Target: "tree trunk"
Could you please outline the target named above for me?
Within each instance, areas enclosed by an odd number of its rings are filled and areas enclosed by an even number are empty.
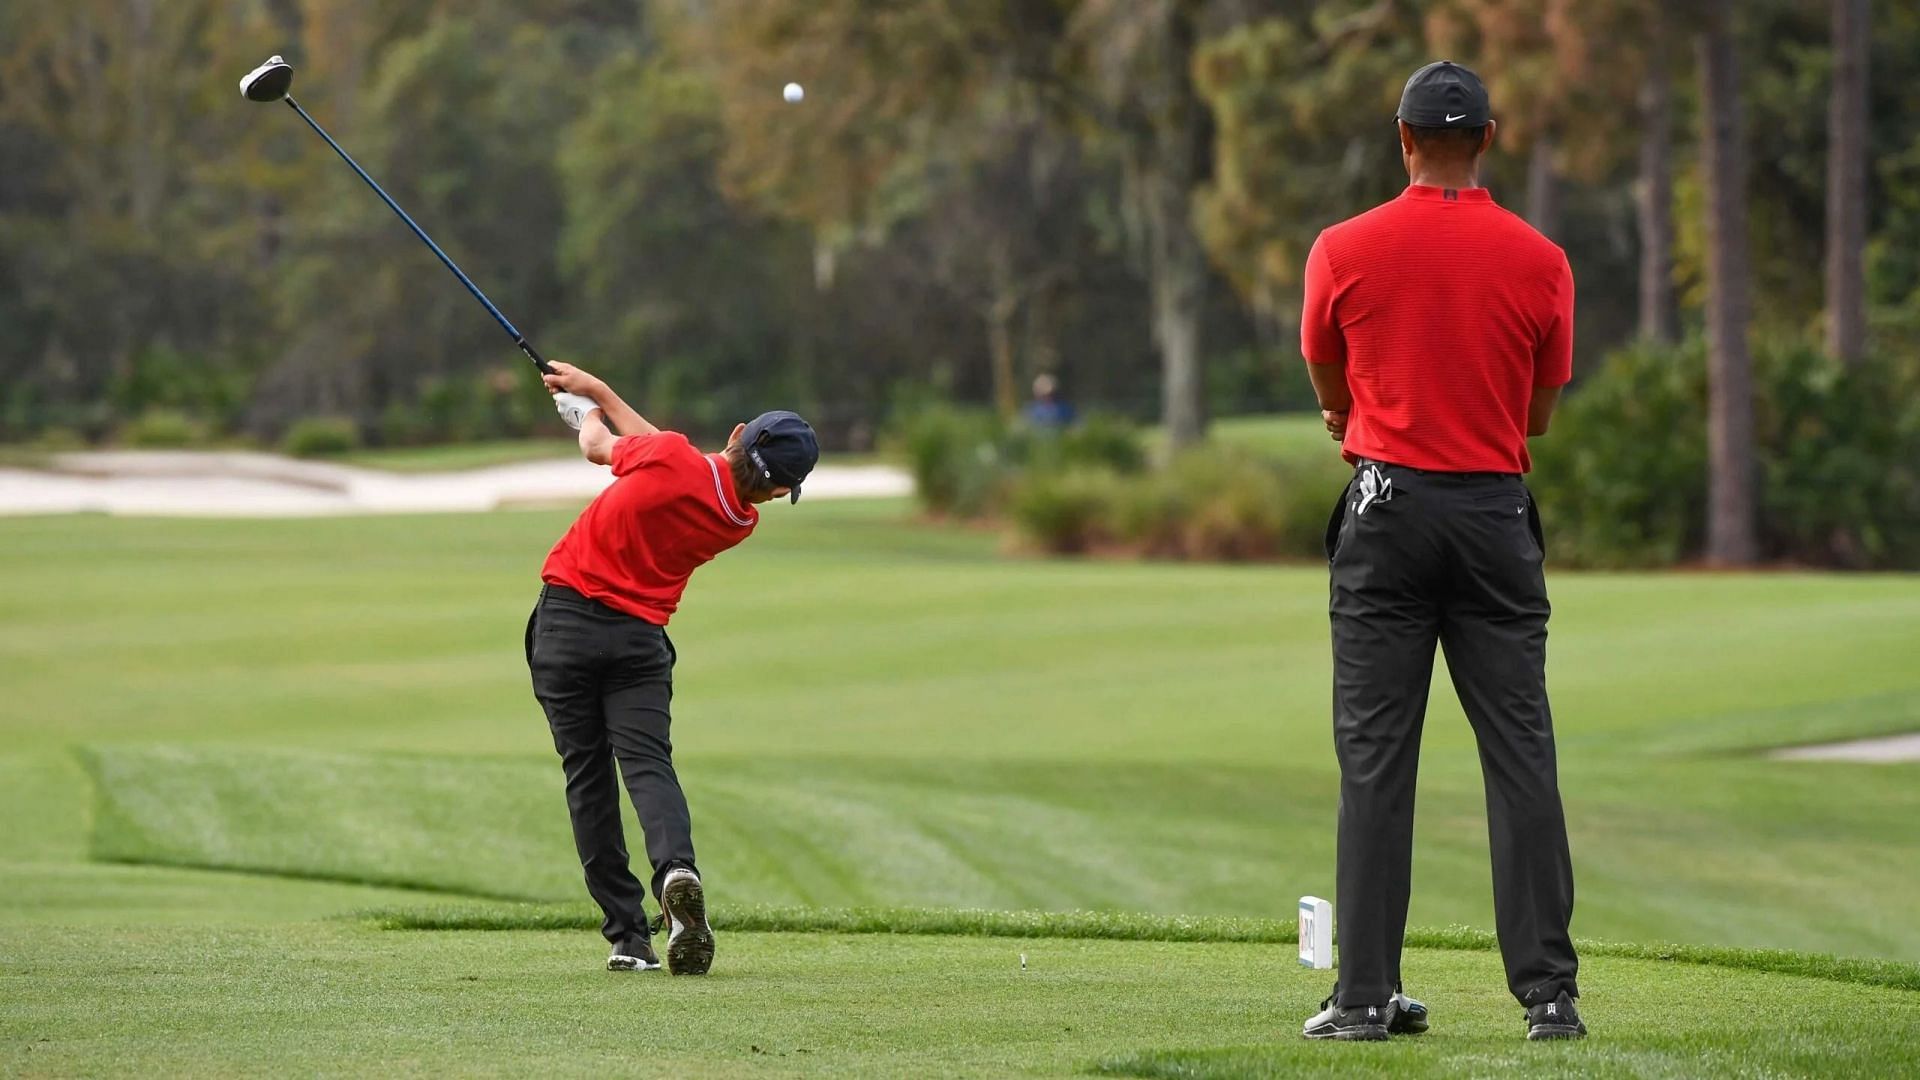
[[[1549,132],[1541,131],[1534,138],[1528,157],[1525,218],[1533,227],[1549,238],[1555,238],[1559,230],[1559,196],[1556,169],[1554,162],[1555,140]]]
[[[1827,347],[1830,354],[1847,367],[1858,363],[1865,348],[1866,322],[1864,262],[1867,204],[1867,133],[1870,0],[1832,0],[1834,74],[1830,100],[1826,232]]]
[[[1153,331],[1162,366],[1163,421],[1171,448],[1180,448],[1202,440],[1206,424],[1201,325],[1206,276],[1205,256],[1188,218],[1188,191],[1161,178],[1153,183],[1162,190],[1151,196],[1159,208],[1149,216],[1161,220],[1154,224],[1151,282]]]
[[[991,366],[992,391],[996,409],[1003,421],[1011,421],[1019,410],[1015,386],[1015,349],[1013,337],[1013,324],[1020,305],[1020,297],[1013,280],[1012,257],[1003,238],[992,245],[990,261],[991,297],[986,308]]]
[[[1639,336],[1644,340],[1665,344],[1677,340],[1677,316],[1673,280],[1673,238],[1671,152],[1672,107],[1671,76],[1661,28],[1656,26],[1649,49],[1646,75],[1639,96],[1642,130],[1634,192],[1640,245],[1638,304]]]
[[[1170,4],[1169,25],[1162,40],[1165,99],[1152,109],[1153,126],[1148,159],[1136,170],[1148,237],[1152,328],[1162,367],[1162,412],[1170,447],[1177,449],[1203,439],[1206,425],[1202,316],[1207,270],[1206,257],[1192,220],[1192,195],[1201,178],[1202,164],[1208,152],[1205,108],[1191,79],[1191,65],[1198,42],[1198,4]]]
[[[1702,146],[1706,186],[1707,285],[1709,490],[1707,560],[1716,566],[1748,565],[1756,561],[1754,410],[1747,332],[1750,312],[1746,182],[1738,62],[1729,0],[1706,0],[1706,28],[1699,41],[1702,94]]]

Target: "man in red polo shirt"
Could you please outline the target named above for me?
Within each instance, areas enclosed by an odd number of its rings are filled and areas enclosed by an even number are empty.
[[[1521,475],[1530,469],[1526,438],[1544,434],[1561,386],[1570,380],[1574,285],[1565,253],[1478,187],[1478,164],[1496,133],[1484,85],[1471,71],[1443,61],[1423,67],[1407,82],[1398,114],[1399,136],[1411,184],[1399,198],[1322,232],[1307,260],[1301,346],[1329,429],[1356,470],[1327,527],[1334,668],[1334,734],[1341,775],[1337,861],[1338,983],[1303,1033],[1312,1038],[1373,1039],[1426,1030],[1427,1009],[1400,992],[1400,962],[1408,908],[1417,758],[1436,644],[1444,650],[1451,679],[1478,741],[1486,787],[1497,929],[1511,991],[1526,1009],[1529,1039],[1580,1037],[1586,1030],[1575,1009],[1577,959],[1569,937],[1573,884],[1545,677],[1548,604],[1539,516]]]
[[[584,511],[551,551],[542,570],[543,589],[526,631],[526,652],[536,697],[546,713],[563,767],[572,826],[589,893],[604,912],[603,933],[613,947],[609,970],[651,970],[661,966],[648,939],[661,924],[670,924],[666,966],[673,974],[705,974],[715,952],[692,843],[689,811],[672,764],[669,722],[675,649],[665,630],[693,570],[750,536],[759,519],[757,505],[785,495],[798,502],[801,483],[817,462],[818,446],[812,427],[792,412],[770,412],[734,429],[723,452],[703,455],[680,433],[656,429],[597,378],[571,365],[556,363],[544,380],[590,462],[611,466],[615,479]],[[645,835],[653,892],[663,911],[659,923],[648,923],[644,907],[646,890],[631,871],[621,822],[616,760]]]

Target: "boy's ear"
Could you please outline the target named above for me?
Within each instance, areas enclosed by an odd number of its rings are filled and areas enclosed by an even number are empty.
[[[738,446],[745,429],[745,423],[737,423],[729,435],[727,444],[729,448]]]

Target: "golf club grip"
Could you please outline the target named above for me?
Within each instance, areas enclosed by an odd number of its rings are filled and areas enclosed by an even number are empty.
[[[551,373],[552,369],[514,325],[462,270],[368,173],[289,94],[283,99],[386,204],[462,283],[485,308],[542,373]]]
[[[542,374],[553,374],[553,369],[527,339],[523,336],[518,336],[515,343],[525,354]]]

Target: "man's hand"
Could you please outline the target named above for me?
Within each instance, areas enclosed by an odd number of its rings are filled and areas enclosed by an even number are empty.
[[[1343,410],[1338,411],[1322,409],[1323,422],[1332,439],[1337,442],[1343,442],[1346,433],[1349,411]]]
[[[558,361],[550,361],[549,366],[553,368],[552,373],[542,375],[542,380],[550,394],[557,395],[564,393],[577,395],[599,401],[607,388],[604,382],[590,373],[573,365]]]
[[[591,398],[568,392],[553,392],[553,398],[559,414],[567,425],[576,430],[581,429],[588,416],[601,407]]]

